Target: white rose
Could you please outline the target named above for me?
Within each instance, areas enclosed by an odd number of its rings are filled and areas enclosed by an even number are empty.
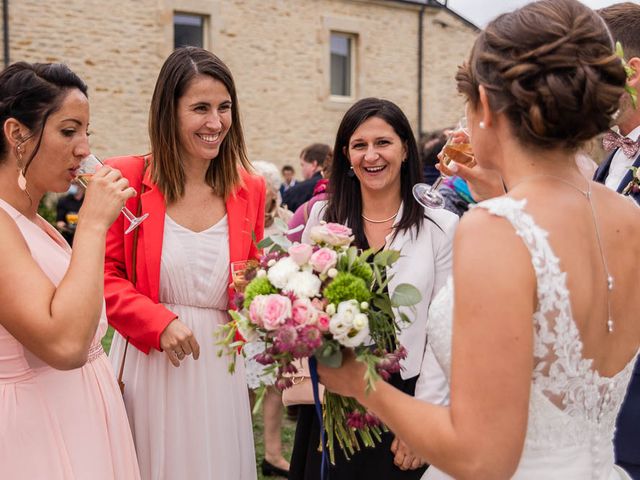
[[[353,327],[358,331],[360,331],[366,327],[368,327],[368,317],[364,314],[360,313],[355,316],[353,323]]]
[[[360,313],[359,304],[356,300],[347,300],[349,301],[344,301],[339,304],[337,308],[337,313],[349,313],[353,317]]]
[[[276,262],[273,266],[270,267],[267,273],[267,277],[274,286],[279,289],[283,289],[287,284],[292,275],[299,271],[299,268],[295,261],[289,257],[284,257]]]
[[[310,272],[304,271],[300,272],[297,272],[290,275],[288,280],[284,289],[294,293],[299,298],[311,298],[316,296],[320,293],[321,281],[317,276]]]
[[[348,312],[344,313],[337,313],[331,317],[329,324],[329,330],[335,339],[339,341],[344,336],[346,336],[353,327],[353,321],[354,317]]]
[[[364,344],[369,335],[369,328],[367,323],[362,329],[356,332],[355,328],[346,334],[335,339],[343,346],[353,348]]]

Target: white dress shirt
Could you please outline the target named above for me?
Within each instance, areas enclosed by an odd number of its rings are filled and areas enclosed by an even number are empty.
[[[623,178],[628,172],[637,157],[629,158],[625,155],[621,148],[619,148],[614,155],[610,165],[609,172],[605,181],[605,185],[609,188],[617,191]],[[638,126],[627,135],[626,137],[631,139],[637,141],[640,136],[640,126]]]
[[[422,299],[413,309],[403,307],[402,311],[412,320],[410,324],[402,326],[398,338],[400,342],[407,350],[407,357],[402,363],[401,377],[405,380],[419,375],[421,371],[430,377],[421,399],[442,405],[448,397],[448,383],[445,375],[427,344],[426,328],[429,305],[436,294],[446,282],[451,272],[453,235],[458,222],[458,217],[449,211],[425,209],[425,213],[432,221],[425,218],[418,236],[413,229],[398,233],[394,239],[391,234],[387,239],[385,248],[401,251],[401,257],[387,273],[394,275],[389,284],[389,291],[393,292],[396,286],[401,283],[413,284],[421,293]],[[310,243],[309,230],[323,219],[327,201],[319,201],[313,205],[302,239],[303,243]],[[402,205],[396,218],[397,223],[402,217]]]

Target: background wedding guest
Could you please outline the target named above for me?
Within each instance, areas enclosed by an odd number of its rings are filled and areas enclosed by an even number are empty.
[[[615,122],[623,139],[609,132],[605,147],[611,151],[595,173],[594,180],[620,193],[624,191],[631,180],[630,166],[640,167],[640,109],[634,105],[629,94],[625,93],[622,98],[619,113]],[[628,391],[617,421],[615,438],[616,462],[627,470],[634,479],[640,479],[640,363],[636,363]],[[621,42],[627,63],[635,72],[626,84],[640,91],[640,34],[640,5],[630,2],[624,2],[597,11],[605,21],[614,39]],[[640,192],[631,189],[627,194],[640,205]],[[633,237],[628,237],[631,242]]]
[[[243,348],[245,357],[247,383],[250,389],[255,390],[262,384],[268,385],[263,401],[263,418],[264,457],[260,466],[263,475],[278,475],[288,477],[289,463],[283,456],[281,432],[283,412],[282,397],[281,392],[273,386],[275,380],[274,376],[264,376],[265,367],[257,362],[254,357],[265,350],[264,342],[250,342],[245,344]],[[265,238],[282,232],[275,225],[275,219],[280,219],[286,224],[292,216],[292,212],[280,206],[281,202],[279,193],[280,181],[280,175],[277,168],[273,163],[262,161],[256,161],[251,163],[257,173],[265,179],[266,189],[264,230]]]
[[[294,168],[290,165],[284,165],[281,170],[282,177],[282,181],[279,187],[279,191],[281,196],[282,197],[287,190],[296,185],[297,182],[295,178],[295,172]]]
[[[106,232],[127,199],[136,194],[116,169],[104,168],[97,172],[89,183],[84,204],[80,210],[73,253],[59,233],[36,213],[39,202],[47,191],[66,192],[82,159],[90,153],[88,140],[89,108],[86,84],[65,65],[17,62],[0,73],[0,194],[0,254],[3,260],[0,275],[0,468],[3,478],[67,480],[73,478],[94,479],[139,478],[137,460],[123,402],[112,370],[100,342],[107,329],[103,297],[103,269]]]
[[[380,381],[373,392],[365,395],[362,366],[349,354],[340,369],[319,368],[320,380],[332,391],[358,399],[431,464],[425,478],[610,479],[629,478],[614,463],[612,440],[616,419],[640,346],[640,325],[635,312],[627,306],[640,281],[640,245],[627,239],[640,236],[640,211],[632,203],[601,186],[585,179],[576,166],[575,153],[583,144],[608,128],[624,90],[625,73],[601,18],[577,0],[541,0],[496,18],[480,33],[467,63],[457,73],[458,90],[466,96],[471,143],[478,166],[498,171],[509,194],[482,203],[464,215],[455,238],[453,276],[432,303],[427,330],[434,354],[451,379],[451,405],[446,407],[418,401]]]
[[[332,163],[332,156],[328,156],[321,169],[322,177],[316,184],[313,190],[312,197],[296,209],[289,221],[289,229],[294,232],[288,234],[289,240],[295,242],[301,242],[303,230],[298,227],[305,225],[308,220],[311,209],[316,202],[326,200]]]
[[[438,155],[445,146],[448,136],[452,129],[440,129],[424,134],[419,145],[423,174],[423,180],[431,186],[437,180],[441,173],[435,168],[439,162]]]
[[[56,205],[56,226],[70,246],[72,245],[78,218],[78,213],[84,199],[84,189],[74,183],[69,188],[67,194],[59,198]]]
[[[448,277],[451,266],[451,241],[457,222],[457,216],[444,210],[426,211],[412,197],[412,186],[421,179],[421,166],[417,145],[407,118],[397,105],[386,100],[368,98],[356,102],[343,117],[337,132],[327,201],[319,201],[312,208],[302,241],[309,242],[308,231],[322,220],[346,224],[353,230],[356,246],[363,249],[400,249],[403,255],[389,272],[393,277],[389,285],[390,292],[400,283],[412,283],[420,292],[423,298],[413,311],[406,310],[411,322],[402,326],[398,341],[408,350],[407,358],[402,362],[403,370],[391,377],[390,382],[409,395],[413,395],[425,352],[427,312],[432,299]],[[424,471],[424,462],[388,431],[376,447],[359,451],[348,461],[337,448],[335,465],[329,467],[330,479],[419,479]],[[320,479],[319,423],[312,405],[300,406],[289,479]],[[424,393],[432,398],[442,398],[442,386],[447,387],[442,371],[434,361],[427,360],[431,368],[425,368]]]
[[[258,257],[252,235],[263,238],[265,188],[263,179],[250,174],[250,164],[246,156],[235,84],[228,68],[218,57],[203,49],[188,47],[177,49],[167,58],[158,77],[151,103],[149,129],[152,155],[123,157],[110,160],[141,191],[140,200],[129,201],[129,209],[150,215],[139,228],[139,241],[134,251],[134,234],[125,234],[123,221],[116,222],[108,232],[105,269],[105,289],[109,322],[120,332],[114,336],[110,355],[115,366],[121,366],[126,338],[131,342],[124,368],[125,400],[134,435],[142,476],[146,479],[256,479],[256,473],[251,418],[243,362],[237,362],[235,374],[228,374],[229,357],[217,355],[216,334],[220,325],[228,322],[230,263]]]
[[[304,181],[298,183],[286,191],[283,196],[283,202],[293,213],[302,204],[307,201],[312,197],[314,189],[318,181],[322,180],[322,169],[325,162],[329,161],[333,154],[330,147],[326,144],[316,143],[308,146],[303,149],[300,155],[300,166]]]

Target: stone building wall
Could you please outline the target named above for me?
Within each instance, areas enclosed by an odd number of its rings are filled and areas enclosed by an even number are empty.
[[[163,61],[173,48],[173,12],[201,14],[207,16],[205,46],[223,59],[234,73],[250,158],[297,164],[299,151],[311,142],[333,143],[336,128],[343,114],[355,99],[370,96],[383,97],[399,103],[416,130],[418,121],[418,7],[386,0],[136,0],[9,0],[10,60],[65,62],[87,82],[90,88],[92,148],[100,156],[148,152],[147,115],[155,80]],[[475,30],[445,10],[427,8],[424,15],[423,110],[423,131],[452,124],[462,114],[462,101],[455,95],[454,68],[463,61],[476,35]],[[356,77],[354,98],[336,100],[329,95],[329,35],[332,30],[356,35]]]

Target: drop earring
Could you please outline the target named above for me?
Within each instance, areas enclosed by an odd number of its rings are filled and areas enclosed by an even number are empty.
[[[485,128],[486,130],[486,125],[484,121],[480,121],[479,124],[479,128],[484,130]]]
[[[19,171],[17,182],[20,189],[25,192],[27,187],[27,182],[22,165],[23,161],[23,156],[22,145],[17,145],[16,150],[19,164],[18,173]]]

